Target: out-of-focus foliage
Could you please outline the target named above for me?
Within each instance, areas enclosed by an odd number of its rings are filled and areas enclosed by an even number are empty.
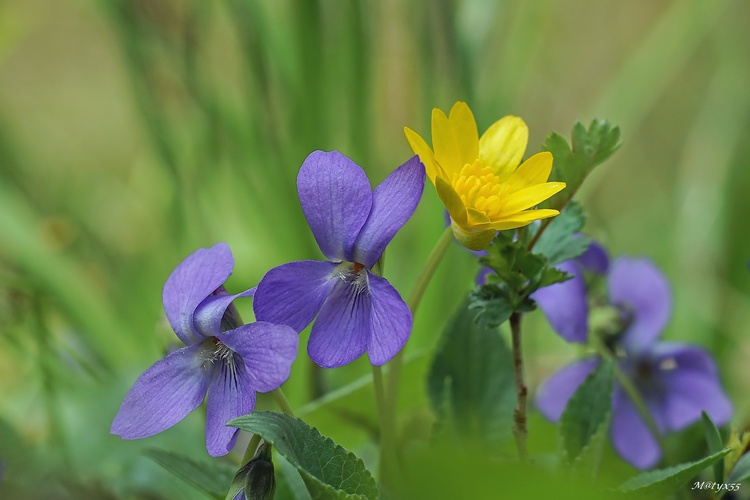
[[[195,248],[226,240],[238,261],[229,287],[255,286],[267,269],[287,261],[320,257],[297,202],[294,178],[303,159],[313,149],[339,149],[365,168],[374,185],[410,156],[403,125],[427,131],[431,109],[464,100],[472,106],[481,130],[502,114],[520,114],[530,126],[530,155],[553,130],[564,134],[574,122],[604,117],[620,126],[623,147],[604,166],[594,171],[577,195],[588,213],[587,231],[617,254],[648,254],[667,272],[675,292],[675,313],[665,337],[702,344],[716,354],[722,377],[736,406],[735,426],[745,429],[750,405],[747,399],[750,313],[750,235],[745,228],[750,206],[747,131],[750,121],[749,3],[740,0],[631,2],[443,0],[417,2],[312,0],[9,0],[0,5],[0,392],[0,461],[6,464],[0,496],[11,498],[194,498],[196,494],[142,453],[152,446],[195,458],[205,453],[200,411],[158,437],[128,443],[107,433],[124,394],[138,375],[174,345],[161,308],[161,287],[172,269]],[[408,457],[418,457],[433,420],[424,388],[430,357],[450,313],[472,287],[477,266],[471,255],[456,247],[449,252],[425,296],[408,347],[399,404],[400,443]],[[285,390],[294,407],[308,409],[311,424],[363,458],[368,466],[375,462],[372,393],[366,360],[332,371],[320,371],[306,358],[303,332],[299,356]],[[415,283],[418,270],[444,226],[441,202],[428,190],[415,215],[389,247],[386,276],[403,295]],[[532,312],[524,321],[529,388],[574,357],[574,349],[552,334],[541,315]],[[458,476],[483,472],[494,464],[472,462],[466,453],[445,453],[410,462],[417,478],[435,478],[434,468],[450,465]],[[553,452],[555,428],[530,415],[530,453]],[[476,486],[478,494],[495,495],[515,468],[493,469],[493,482]],[[706,455],[701,439],[675,439],[672,444],[694,458]],[[634,473],[624,465],[606,473],[620,481]],[[549,484],[549,492],[582,490],[563,481]],[[512,484],[536,478],[534,471],[521,473]],[[259,408],[275,408],[271,399],[259,399]]]

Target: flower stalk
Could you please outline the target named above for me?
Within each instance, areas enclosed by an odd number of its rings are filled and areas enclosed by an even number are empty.
[[[520,460],[525,463],[528,459],[528,453],[526,440],[528,432],[527,423],[527,401],[528,389],[525,383],[524,376],[524,368],[521,333],[521,314],[518,312],[513,312],[509,319],[511,331],[513,368],[515,382],[517,395],[517,402],[514,411],[514,421],[513,432]]]

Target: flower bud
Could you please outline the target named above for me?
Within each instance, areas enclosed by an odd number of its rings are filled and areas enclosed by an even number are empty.
[[[236,496],[231,497],[236,500],[244,498],[247,500],[273,500],[276,487],[275,480],[274,467],[272,461],[272,444],[262,441],[257,450],[254,457],[237,472],[230,488],[230,495],[236,492]]]

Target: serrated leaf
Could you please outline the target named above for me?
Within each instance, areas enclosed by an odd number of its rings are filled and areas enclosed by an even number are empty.
[[[552,152],[554,159],[553,167],[549,180],[566,182],[566,188],[543,203],[541,207],[560,209],[572,198],[585,179],[595,167],[603,162],[613,154],[619,147],[620,132],[619,127],[610,125],[606,120],[593,120],[587,130],[579,121],[574,126],[571,134],[572,146],[560,135],[556,133],[551,134],[542,146],[542,150]]]
[[[470,300],[468,308],[473,312],[474,321],[479,327],[490,328],[496,327],[507,321],[515,309],[515,305],[508,292],[506,287],[495,284],[486,284],[471,293]]]
[[[232,466],[219,461],[197,461],[189,457],[159,449],[153,448],[145,451],[147,456],[170,472],[214,498],[223,499],[236,472]]]
[[[354,454],[320,434],[318,430],[308,425],[300,419],[281,413],[264,411],[249,414],[229,421],[228,425],[258,434],[265,440],[273,444],[278,453],[284,456],[299,472],[309,492],[312,499],[371,499],[378,498],[378,490],[374,479],[361,460]]]
[[[534,253],[545,256],[548,265],[552,266],[579,256],[585,252],[592,241],[589,237],[579,233],[585,224],[585,215],[580,204],[571,200],[563,209],[559,215],[553,218],[539,238],[534,247]]]
[[[747,480],[750,476],[750,453],[741,456],[739,460],[735,464],[727,479],[727,483],[738,483]]]
[[[704,410],[701,413],[701,418],[708,447],[708,451],[713,454],[718,452],[724,448],[723,440],[718,429],[708,414]],[[724,477],[724,460],[720,460],[713,464],[714,476],[714,480],[718,483],[723,483]]]
[[[562,416],[560,426],[561,450],[564,458],[569,463],[573,462],[589,445],[594,436],[599,432],[602,426],[606,426],[611,412],[611,402],[614,383],[614,369],[611,361],[603,360],[578,388],[569,401]]]
[[[717,461],[721,460],[730,450],[730,448],[726,448],[718,452],[696,461],[676,465],[671,467],[645,472],[630,478],[618,487],[619,491],[628,493],[630,492],[663,494],[665,495],[674,491],[694,477],[706,468],[712,465]]]
[[[496,328],[485,328],[475,323],[466,300],[459,308],[444,331],[429,373],[427,384],[428,395],[442,430],[449,430],[459,437],[480,445],[495,448],[511,437],[512,419],[515,402],[514,378],[511,353]]]

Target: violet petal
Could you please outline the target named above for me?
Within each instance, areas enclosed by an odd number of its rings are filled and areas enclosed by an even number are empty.
[[[298,335],[291,327],[259,321],[254,323],[241,326],[222,335],[219,340],[241,356],[246,366],[251,386],[258,392],[270,392],[281,386],[289,378],[291,366],[297,356]]]
[[[212,293],[222,285],[231,274],[234,263],[231,251],[226,243],[219,243],[210,248],[199,249],[181,262],[168,278],[163,289],[163,304],[169,322],[177,336],[187,345],[195,344],[205,338],[194,326],[193,319],[196,308]]]
[[[658,337],[665,327],[671,313],[671,294],[668,282],[665,277],[652,262],[646,259],[621,258],[614,261],[609,274],[608,285],[610,302],[615,305],[624,306],[631,309],[633,315],[632,322],[622,337],[621,344],[628,352],[640,352],[648,348]]]
[[[606,274],[609,268],[609,259],[605,248],[593,239],[586,251],[581,255],[575,259],[585,270],[597,273],[602,275]]]
[[[233,353],[230,358],[216,360],[211,384],[208,390],[205,432],[206,436],[206,447],[210,456],[223,456],[230,452],[235,443],[239,429],[226,426],[227,422],[232,419],[252,412],[255,406],[256,397],[246,367],[239,355]]]
[[[653,436],[646,424],[629,398],[620,387],[616,386],[613,397],[611,437],[613,446],[620,456],[635,467],[641,469],[646,469],[657,465],[661,457],[661,450],[657,441]]]
[[[268,271],[259,284],[254,299],[253,307],[257,320],[271,323],[288,325],[298,332],[304,329],[315,317],[327,297],[338,280],[335,276],[336,263],[322,261],[298,261],[281,265]]]
[[[536,400],[536,405],[540,412],[549,420],[555,422],[559,421],[570,399],[577,389],[600,362],[599,358],[589,357],[571,363],[554,373],[541,384],[537,391]]]
[[[553,329],[568,342],[585,343],[587,339],[588,329],[588,309],[585,283],[578,265],[572,261],[567,261],[555,266],[560,270],[572,275],[571,279],[536,290],[530,297],[536,302],[544,313]]]
[[[369,268],[375,264],[386,247],[396,233],[412,215],[418,204],[424,188],[425,168],[416,155],[390,174],[373,192],[372,205],[369,215],[356,241],[351,261],[363,264]]]
[[[252,288],[241,293],[232,295],[214,295],[207,298],[196,308],[194,316],[194,328],[201,334],[207,337],[221,335],[221,327],[222,319],[226,310],[235,299],[241,297],[252,297],[257,288]]]
[[[350,260],[353,245],[370,212],[372,201],[372,191],[367,177],[363,170],[350,159],[337,151],[328,152],[314,151],[304,161],[297,178],[297,188],[303,211],[320,249],[329,260]]]
[[[319,365],[326,368],[332,368],[345,365],[353,361],[364,353],[367,348],[371,329],[371,296],[366,283],[337,280],[332,292],[321,308],[317,319],[312,329],[308,344],[308,353],[312,360]],[[367,276],[365,270],[361,270],[359,280],[363,276]]]
[[[680,366],[680,355],[675,358],[666,358],[676,360],[674,369],[658,371],[658,376],[663,388],[662,398],[664,403],[663,416],[670,430],[680,430],[700,420],[702,411],[706,412],[718,427],[725,424],[731,419],[733,411],[732,405],[715,373],[709,373]],[[670,368],[671,363],[660,363]],[[690,353],[691,358],[696,353]]]
[[[200,343],[177,350],[158,361],[143,373],[136,381],[126,396],[112,424],[110,432],[120,436],[124,439],[139,439],[159,433],[181,421],[184,417],[200,405],[204,398],[208,385],[209,378],[203,365],[201,354],[203,347]]]
[[[367,349],[370,362],[375,366],[383,365],[391,359],[403,348],[411,333],[413,320],[411,311],[400,295],[385,278],[368,273],[372,303],[371,322],[371,332],[369,336]]]

